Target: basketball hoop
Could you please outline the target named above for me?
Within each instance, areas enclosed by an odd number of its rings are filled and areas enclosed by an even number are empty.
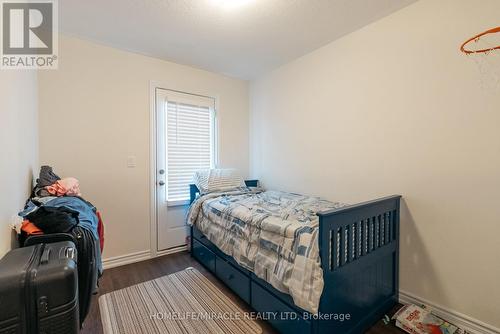
[[[480,73],[481,79],[480,81],[483,88],[496,88],[500,87],[500,27],[496,27],[479,34],[467,40],[461,45],[460,50],[474,61],[478,67]]]

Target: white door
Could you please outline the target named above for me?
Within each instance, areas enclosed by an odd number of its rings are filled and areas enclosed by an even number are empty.
[[[156,88],[156,141],[157,153],[156,179],[157,239],[158,251],[170,249],[185,245],[188,228],[186,224],[186,218],[189,201],[189,185],[196,170],[209,168],[213,168],[215,161],[215,99],[207,97]]]

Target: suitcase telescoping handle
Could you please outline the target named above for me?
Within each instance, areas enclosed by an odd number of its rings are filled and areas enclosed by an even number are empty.
[[[55,234],[34,235],[27,238],[24,243],[23,247],[31,246],[36,244],[43,243],[47,244],[49,243],[53,243],[65,241],[70,241],[74,243],[75,243],[75,240],[71,234],[65,233],[53,233]]]

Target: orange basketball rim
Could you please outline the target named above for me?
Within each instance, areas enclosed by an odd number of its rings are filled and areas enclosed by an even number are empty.
[[[498,45],[493,47],[474,50],[475,49],[466,49],[467,46],[470,42],[475,41],[477,42],[482,37],[489,34],[493,34],[500,33],[500,27],[496,27],[488,30],[473,37],[464,42],[461,46],[460,49],[463,53],[468,54],[483,53],[487,53],[494,50],[498,50],[500,49],[500,45]]]

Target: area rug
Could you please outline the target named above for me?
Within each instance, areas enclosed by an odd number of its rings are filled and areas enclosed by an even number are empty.
[[[183,333],[218,334],[224,333],[245,334],[262,333],[260,326],[236,304],[232,301],[204,276],[194,268],[188,268],[179,272],[106,294],[99,298],[99,304],[104,333],[108,334],[171,333],[179,334]]]

